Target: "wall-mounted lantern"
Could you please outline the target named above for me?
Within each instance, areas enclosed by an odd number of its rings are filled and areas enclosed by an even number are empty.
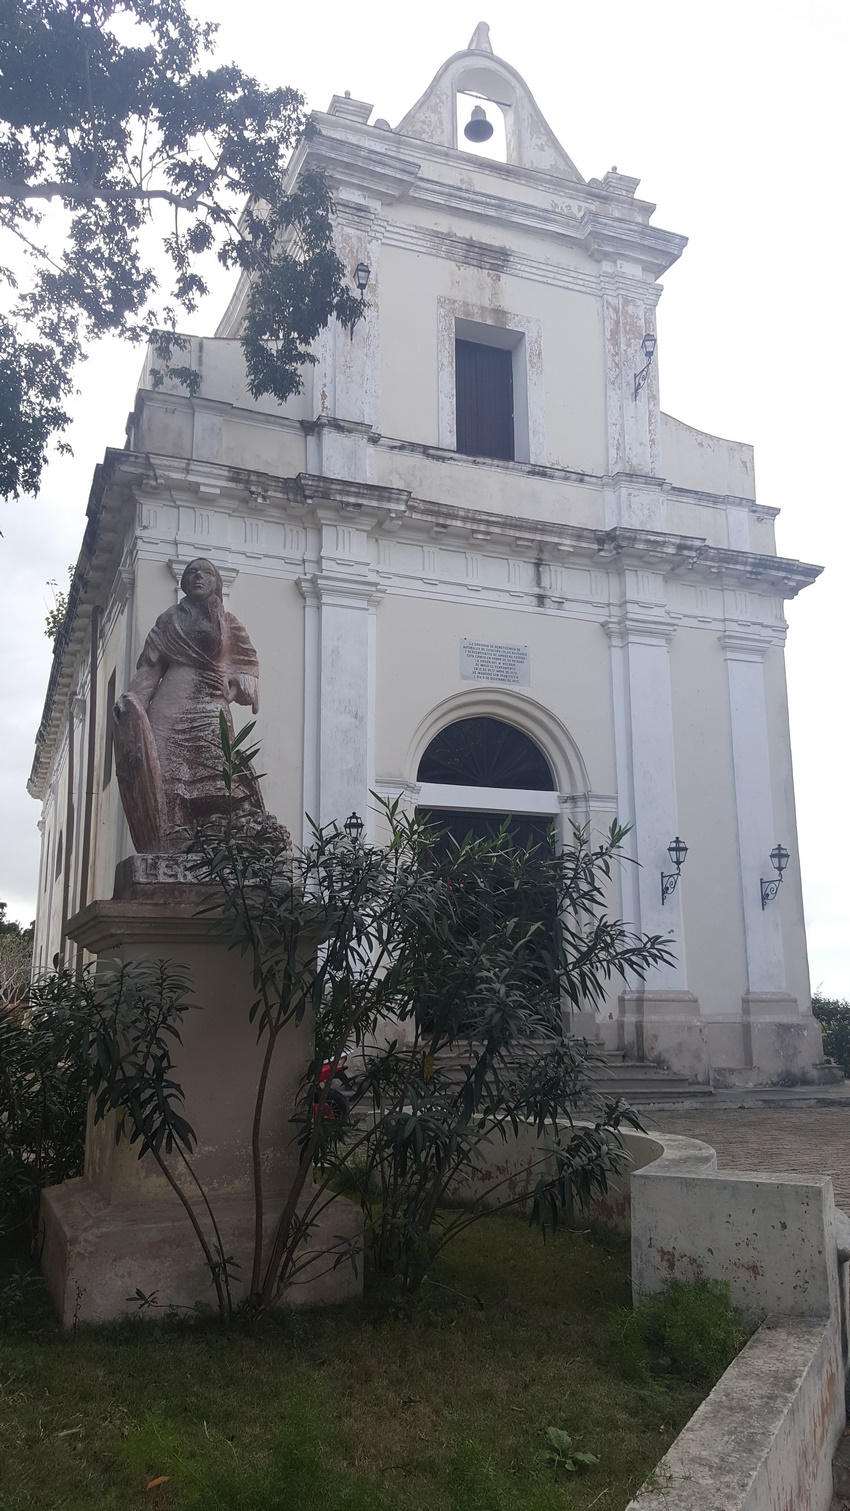
[[[661,900],[663,906],[667,898],[675,891],[684,862],[688,852],[688,848],[684,841],[677,835],[667,848],[672,864],[676,867],[675,872],[669,873],[661,872]]]
[[[352,843],[356,843],[361,837],[365,827],[363,819],[354,810],[344,822],[343,827],[344,831],[348,838]]]
[[[634,374],[634,396],[636,400],[640,391],[646,382],[658,340],[655,333],[649,331],[644,334],[641,345],[646,361],[642,369]]]
[[[760,878],[761,903],[763,911],[767,904],[775,899],[790,857],[789,853],[782,844],[778,843],[770,853],[770,859],[777,873],[776,878],[766,879]]]
[[[359,262],[354,271],[354,280],[362,301],[365,299],[365,293],[370,277],[370,268],[363,262]]]

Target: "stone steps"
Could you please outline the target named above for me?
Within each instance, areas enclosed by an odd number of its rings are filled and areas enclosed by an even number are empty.
[[[687,1078],[645,1062],[629,1061],[619,1052],[597,1050],[592,1046],[597,1061],[589,1067],[589,1074],[597,1093],[607,1097],[620,1097],[632,1104],[651,1104],[713,1097],[712,1087],[690,1082]],[[440,1055],[442,1065],[453,1065],[460,1069],[465,1062],[462,1054]]]
[[[629,1102],[640,1103],[668,1102],[694,1098],[710,1098],[713,1094],[711,1086],[692,1083],[687,1078],[647,1062],[630,1061],[617,1051],[601,1052],[602,1063],[591,1068],[591,1076],[598,1091],[604,1095],[619,1095]]]

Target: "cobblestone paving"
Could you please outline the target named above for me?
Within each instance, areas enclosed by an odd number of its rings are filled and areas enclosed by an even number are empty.
[[[716,1149],[719,1168],[830,1175],[834,1185],[836,1204],[850,1215],[850,1105],[826,1108],[704,1108],[666,1111],[658,1108],[641,1115],[647,1131],[658,1130],[702,1139]]]

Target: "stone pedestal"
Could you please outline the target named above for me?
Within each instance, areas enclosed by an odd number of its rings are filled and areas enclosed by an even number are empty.
[[[136,857],[118,867],[114,898],[92,903],[71,921],[68,934],[101,962],[166,959],[188,967],[197,1008],[183,1017],[182,1045],[174,1046],[175,1078],[185,1093],[185,1115],[198,1137],[192,1165],[216,1215],[226,1253],[238,1260],[235,1300],[243,1296],[251,1274],[254,1211],[250,1140],[256,1087],[265,1043],[247,1017],[255,996],[247,958],[226,947],[211,916],[200,914],[208,890],[185,879],[178,858]],[[215,1293],[198,1241],[182,1204],[150,1156],[141,1160],[126,1138],[116,1143],[112,1117],[88,1129],[84,1176],[43,1192],[43,1266],[62,1322],[108,1320],[135,1309],[134,1293],[156,1294],[160,1305],[215,1304]],[[262,1142],[267,1227],[273,1226],[297,1165],[296,1127],[290,1119],[313,1047],[310,1025],[290,1026],[278,1042],[266,1095]],[[362,1285],[348,1263],[333,1269],[326,1252],[340,1237],[357,1238],[361,1228],[360,1210],[344,1199],[335,1199],[310,1234],[307,1246],[317,1254],[312,1266],[302,1271],[288,1300],[305,1303],[343,1299]],[[200,1196],[179,1160],[172,1158],[170,1165],[210,1233]]]

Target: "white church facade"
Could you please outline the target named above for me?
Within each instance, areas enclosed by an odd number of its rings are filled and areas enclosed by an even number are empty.
[[[291,176],[318,165],[334,187],[340,256],[349,270],[368,269],[367,312],[352,334],[332,326],[321,335],[301,393],[284,404],[249,397],[238,336],[246,289],[240,285],[214,338],[193,338],[191,361],[202,377],[194,396],[144,370],[123,449],[108,450],[92,484],[86,532],[57,649],[29,787],[42,806],[36,968],[69,951],[67,921],[90,900],[111,895],[115,864],[132,850],[113,769],[109,710],[128,684],[149,627],[176,599],[186,563],[207,556],[221,572],[228,606],[245,625],[259,654],[261,766],[267,803],[300,841],[306,814],[328,824],[357,810],[379,838],[375,793],[450,815],[509,814],[522,821],[607,830],[614,817],[631,826],[610,907],[637,929],[668,935],[677,962],[611,994],[601,1014],[578,1014],[575,1028],[607,1047],[711,1085],[760,1085],[823,1079],[821,1032],[811,1015],[785,684],[783,602],[815,579],[820,569],[776,556],[773,509],[756,501],[751,447],[699,432],[660,411],[654,316],[663,273],[682,253],[686,239],[655,227],[636,180],[616,171],[586,182],[548,128],[523,80],[493,53],[481,26],[394,130],[362,101],[336,96],[292,161]],[[477,96],[490,118],[504,122],[505,162],[460,149],[457,95]],[[688,846],[680,875],[669,851],[679,838]]]

